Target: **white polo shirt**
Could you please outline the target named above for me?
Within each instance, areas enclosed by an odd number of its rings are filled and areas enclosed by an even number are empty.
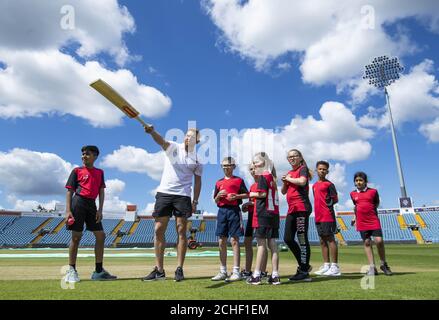
[[[170,144],[165,152],[166,156],[161,182],[156,192],[192,197],[192,183],[194,174],[200,176],[202,175],[203,167],[197,160],[195,148],[193,152],[186,152],[184,143],[179,144],[173,141],[169,141]]]

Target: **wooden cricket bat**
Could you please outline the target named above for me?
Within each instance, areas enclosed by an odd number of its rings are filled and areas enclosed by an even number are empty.
[[[101,79],[99,79],[96,81],[91,83],[90,86],[92,87],[107,99],[129,117],[137,120],[144,126],[149,127],[153,126],[144,122],[140,117],[140,113],[114,89],[111,86]]]

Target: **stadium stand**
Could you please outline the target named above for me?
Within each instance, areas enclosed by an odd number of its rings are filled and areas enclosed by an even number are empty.
[[[53,232],[56,227],[64,220],[64,218],[58,217],[54,218],[52,218],[50,222],[46,225],[45,224],[44,229],[50,231],[48,232]]]
[[[197,228],[198,230],[201,226],[202,220],[193,220],[192,223],[192,228]]]
[[[429,227],[439,226],[439,212],[420,212],[419,214],[425,222],[428,228]]]
[[[15,216],[0,216],[0,234],[5,229],[11,225],[17,217]]]
[[[31,217],[23,216],[25,217],[20,217],[14,220],[14,222],[2,232],[6,234],[29,234],[31,233],[47,220],[49,218],[43,217]]]
[[[403,217],[407,225],[418,225],[418,222],[416,220],[415,215],[411,214],[404,214]]]
[[[424,240],[425,241],[435,243],[439,243],[439,226],[437,225],[435,226],[419,230]]]
[[[125,222],[122,226],[119,231],[124,233],[128,234],[128,233],[132,227],[134,223],[134,221],[125,221]]]
[[[68,247],[70,240],[70,233],[63,224],[63,218],[56,216],[51,218],[44,217],[0,215],[0,247]],[[410,228],[401,228],[397,213],[381,213],[380,217],[385,241],[389,242],[418,243],[439,243],[439,211],[433,211],[417,210],[418,218],[413,214],[403,214],[405,224]],[[136,222],[113,219],[104,219],[103,224],[106,235],[105,246],[132,247],[152,247],[154,240],[154,219],[141,219]],[[192,227],[198,229],[195,239],[205,246],[217,246],[218,240],[215,234],[216,228],[216,219],[199,220],[191,220]],[[347,230],[339,229],[342,235],[337,239],[349,244],[361,243],[360,233],[355,230],[355,226],[350,226],[354,215],[341,215],[337,218],[342,220]],[[174,220],[170,220],[165,236],[168,246],[174,246],[178,238]],[[315,225],[314,217],[310,216],[308,236],[311,244],[318,245],[319,239]],[[95,239],[93,233],[85,230],[80,245],[86,247],[94,247]],[[281,218],[278,243],[283,243],[283,235],[285,231],[285,219]],[[420,227],[419,216],[425,223],[425,228]],[[117,234],[111,234],[116,227],[120,230]],[[127,234],[133,229],[133,234]],[[243,225],[246,225],[247,221],[243,221]],[[241,242],[245,237],[240,237]]]
[[[38,246],[47,247],[64,247],[68,246],[71,238],[71,234],[70,233],[66,228],[62,228],[58,233],[54,234],[47,234],[42,238],[38,244]]]
[[[154,220],[144,219],[139,222],[137,229],[132,235],[124,235],[119,243],[120,246],[145,246],[145,244],[151,245],[154,240]]]

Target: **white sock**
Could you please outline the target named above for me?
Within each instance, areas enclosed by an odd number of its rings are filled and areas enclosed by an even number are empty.
[[[332,262],[331,267],[338,267],[338,264],[337,263],[333,263]]]
[[[239,274],[240,268],[239,266],[234,266],[233,269],[233,273],[235,274]]]
[[[220,272],[225,274],[227,271],[227,267],[225,266],[220,266]]]
[[[326,263],[325,261],[324,266],[325,267],[330,267],[331,263]]]
[[[375,264],[371,264],[370,267],[371,268],[375,268]]]
[[[279,275],[278,271],[273,271],[272,274],[272,278],[279,277]]]
[[[255,270],[253,274],[254,277],[259,277],[261,275],[261,271],[259,270]]]

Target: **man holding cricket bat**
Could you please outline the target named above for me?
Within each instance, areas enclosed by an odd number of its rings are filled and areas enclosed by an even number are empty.
[[[152,272],[141,280],[145,281],[164,280],[165,276],[164,266],[165,234],[170,219],[174,214],[176,221],[176,227],[178,235],[177,255],[178,263],[174,280],[179,281],[184,280],[183,266],[187,248],[187,239],[186,235],[187,227],[187,220],[196,210],[201,189],[202,164],[197,161],[195,145],[201,140],[198,129],[189,129],[185,136],[184,143],[180,144],[172,141],[167,141],[149,125],[144,125],[145,132],[151,135],[154,141],[163,148],[166,154],[165,163],[160,185],[157,190],[156,199],[153,216],[155,217],[155,238],[154,243],[156,259],[156,265]],[[192,188],[192,184],[194,180],[193,200],[191,202]]]

